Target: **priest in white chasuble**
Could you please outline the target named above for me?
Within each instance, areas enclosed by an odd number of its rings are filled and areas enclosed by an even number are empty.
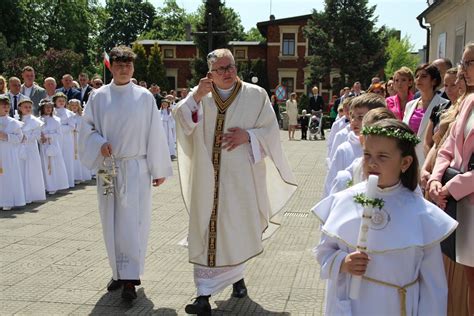
[[[233,283],[233,296],[241,298],[248,295],[244,280],[244,263],[263,252],[262,237],[272,218],[284,206],[296,189],[295,179],[281,148],[278,124],[267,94],[264,89],[241,81],[237,76],[237,71],[232,53],[226,49],[217,49],[207,56],[209,71],[207,77],[200,80],[199,85],[174,109],[177,128],[179,174],[184,201],[190,216],[188,241],[189,261],[194,264],[194,277],[198,296],[194,303],[186,306],[186,313],[204,315],[210,313],[209,297]]]
[[[113,82],[92,92],[86,105],[79,135],[79,156],[83,164],[91,170],[97,170],[97,184],[100,215],[109,262],[112,269],[112,279],[107,287],[109,291],[116,290],[122,287],[122,299],[131,300],[137,298],[135,286],[140,284],[140,277],[143,273],[148,238],[151,219],[151,187],[161,185],[167,177],[172,176],[172,169],[167,142],[162,124],[161,117],[152,94],[146,89],[132,83],[135,55],[130,48],[123,46],[112,48],[110,55],[111,71],[113,75]]]

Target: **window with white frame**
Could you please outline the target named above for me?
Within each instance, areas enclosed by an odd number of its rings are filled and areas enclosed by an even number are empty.
[[[455,62],[459,62],[462,58],[465,42],[465,27],[463,24],[463,26],[456,28],[454,46],[454,60]]]
[[[283,33],[282,40],[282,56],[295,56],[296,38],[295,33]]]
[[[247,58],[246,53],[246,49],[244,48],[235,48],[234,52],[234,56],[236,60],[242,60]]]

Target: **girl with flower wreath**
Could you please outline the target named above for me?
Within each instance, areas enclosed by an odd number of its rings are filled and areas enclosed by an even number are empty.
[[[43,123],[40,138],[40,153],[42,164],[42,168],[46,191],[51,195],[56,193],[56,191],[69,188],[68,177],[66,167],[60,146],[61,134],[61,123],[59,118],[53,115],[54,103],[46,99],[41,99],[39,106],[40,118]]]
[[[322,223],[322,233],[320,243],[314,250],[317,260],[321,266],[321,277],[328,280],[324,315],[445,315],[447,308],[447,287],[440,247],[440,241],[447,237],[456,227],[457,223],[436,206],[424,199],[417,189],[418,185],[418,163],[415,151],[415,147],[420,141],[407,125],[395,119],[385,119],[363,128],[363,171],[365,176],[378,175],[378,186],[375,200],[366,197],[367,183],[362,182],[344,191],[331,195],[316,205],[312,210]],[[375,209],[370,219],[366,252],[356,251],[357,244],[363,209],[368,205]],[[352,276],[362,276],[362,282],[358,299],[350,299],[349,292]]]

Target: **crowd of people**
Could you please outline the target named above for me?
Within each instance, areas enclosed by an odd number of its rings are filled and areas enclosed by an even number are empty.
[[[388,82],[382,84],[375,77],[366,92],[355,89],[344,88],[337,102],[339,116],[332,125],[328,141],[327,173],[322,200],[312,210],[323,223],[321,241],[315,249],[315,255],[321,266],[321,276],[328,281],[325,306],[327,315],[369,315],[396,314],[398,310],[403,315],[473,315],[474,309],[474,180],[474,42],[465,47],[461,62],[455,68],[447,58],[418,66],[414,73],[407,67],[401,67]],[[359,246],[359,228],[363,229],[361,216],[363,208],[373,207],[366,230],[370,228],[367,246]],[[378,176],[377,199],[367,198],[367,180],[370,175]],[[358,300],[354,300],[350,282],[354,277],[363,277]]]
[[[83,109],[93,91],[103,86],[102,79],[97,75],[90,79],[87,73],[79,73],[77,82],[71,74],[63,74],[61,82],[62,86],[58,89],[56,80],[52,77],[45,77],[42,87],[35,82],[36,77],[35,70],[29,65],[22,69],[22,80],[14,76],[7,79],[0,75],[0,102],[5,112],[0,114],[0,145],[2,149],[0,157],[0,182],[2,186],[0,193],[0,207],[5,211],[34,202],[45,201],[47,194],[52,195],[59,191],[72,188],[77,184],[91,180],[97,171],[87,169],[81,162],[78,155],[78,141]],[[153,96],[161,114],[171,160],[176,160],[176,138],[175,123],[171,112],[179,100],[176,91],[162,92],[158,84],[153,84],[148,88],[145,81],[136,82],[132,77],[132,82],[147,89]],[[187,96],[187,89],[182,89],[181,97]]]
[[[107,287],[110,292],[122,287],[124,299],[133,300],[143,272],[151,212],[151,185],[159,187],[172,173],[171,160],[178,158],[183,199],[190,216],[188,241],[189,261],[194,264],[194,275],[198,296],[186,309],[189,314],[209,315],[211,310],[208,298],[232,283],[235,298],[247,297],[244,275],[245,262],[263,251],[262,236],[274,215],[281,209],[296,190],[295,180],[282,151],[279,136],[279,108],[275,95],[270,98],[262,88],[240,81],[232,53],[226,49],[218,49],[207,56],[209,72],[191,92],[183,88],[179,99],[176,91],[161,93],[159,86],[132,79],[135,54],[128,47],[115,47],[110,54],[114,81],[104,86],[99,76],[89,80],[87,73],[79,74],[77,83],[66,73],[58,90],[54,78],[45,78],[43,88],[36,84],[34,69],[26,66],[22,71],[23,83],[18,77],[0,78],[0,206],[5,210],[46,199],[46,194],[69,188],[100,173],[117,177],[115,195],[101,194],[108,177],[98,177],[98,196],[105,241],[113,275]],[[342,89],[331,108],[332,125],[327,142],[327,171],[322,198],[311,211],[321,220],[322,237],[314,253],[321,266],[321,277],[328,280],[325,307],[327,315],[444,315],[466,315],[474,313],[474,124],[474,42],[465,46],[461,63],[455,68],[447,58],[417,66],[415,73],[403,66],[385,83],[375,76],[365,92],[359,82]],[[325,109],[318,87],[313,87],[308,108],[298,114],[297,94],[292,93],[286,103],[289,125],[289,140],[294,140],[299,118],[304,139],[315,115],[320,139],[324,139],[324,118],[316,115]],[[368,178],[377,179],[374,198],[368,196]],[[360,291],[352,289],[351,284],[356,277],[362,278]],[[116,170],[104,169],[102,164],[111,159]],[[129,229],[140,232],[136,240],[129,240]],[[370,232],[368,239],[359,239],[359,231]],[[365,215],[365,209],[371,209],[371,215]]]

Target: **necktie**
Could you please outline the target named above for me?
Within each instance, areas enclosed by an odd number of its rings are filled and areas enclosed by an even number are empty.
[[[17,110],[17,97],[15,94],[14,99],[13,109],[14,111]]]

